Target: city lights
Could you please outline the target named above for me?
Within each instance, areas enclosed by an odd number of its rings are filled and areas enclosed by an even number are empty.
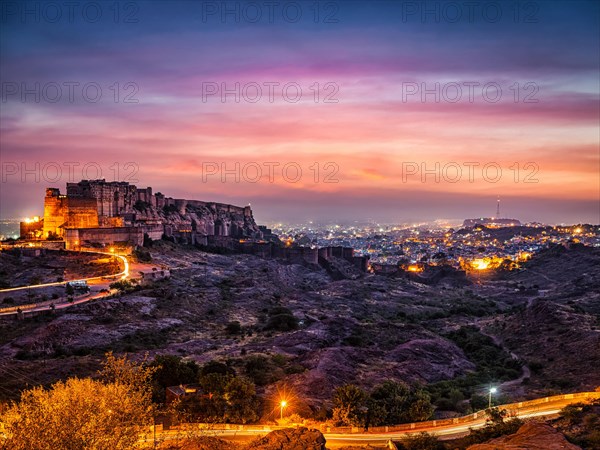
[[[472,262],[472,264],[473,268],[477,270],[486,270],[490,266],[490,262],[483,259],[477,259]]]

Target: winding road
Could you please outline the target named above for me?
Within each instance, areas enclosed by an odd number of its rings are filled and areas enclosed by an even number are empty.
[[[485,426],[487,417],[484,411],[459,418],[446,420],[415,423],[390,428],[402,428],[402,431],[381,431],[381,427],[367,432],[362,431],[341,433],[323,430],[327,443],[328,448],[336,448],[353,445],[361,446],[372,445],[388,445],[390,441],[398,441],[412,433],[428,432],[437,436],[442,440],[454,439],[467,435],[470,429],[476,429]],[[188,428],[181,428],[165,430],[157,429],[155,437],[152,429],[140,437],[142,442],[163,441],[182,439],[195,435],[212,436],[234,441],[249,441],[265,435],[272,431],[286,427],[254,425],[256,426],[193,424],[188,424]],[[555,416],[567,405],[600,397],[600,392],[584,392],[586,393],[567,394],[551,397],[547,397],[529,401],[497,406],[508,411],[513,415],[522,418],[547,418]]]
[[[66,286],[67,282],[80,281],[86,281],[90,289],[89,293],[74,298],[73,301],[69,301],[65,298],[15,306],[4,308],[0,308],[0,316],[16,315],[20,313],[29,313],[47,311],[54,309],[61,309],[103,298],[113,294],[117,291],[110,288],[110,284],[117,280],[132,279],[132,273],[139,273],[143,274],[148,273],[155,272],[162,269],[156,265],[132,262],[129,261],[126,256],[111,253],[91,251],[84,251],[87,253],[91,253],[119,258],[123,264],[123,270],[117,274],[76,279],[72,280],[11,288],[0,290],[0,294],[11,292],[32,290],[58,286]]]

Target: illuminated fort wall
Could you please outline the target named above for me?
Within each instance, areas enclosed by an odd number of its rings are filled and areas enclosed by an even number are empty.
[[[46,195],[44,203],[44,218],[43,235],[46,239],[51,233],[59,237],[64,237],[64,230],[67,228],[91,228],[99,226],[98,216],[95,199],[91,198],[71,198],[65,195],[61,195],[58,189],[50,188],[46,190]]]
[[[142,245],[144,232],[140,227],[116,227],[114,228],[74,228],[65,230],[65,245],[67,250],[74,250],[83,247],[91,247],[99,245],[104,246],[108,246],[117,243],[123,243],[134,247]]]
[[[105,180],[84,180],[78,183],[67,183],[67,197],[72,198],[92,198],[96,200],[97,211],[99,217],[112,217],[127,213],[132,213],[134,210],[134,206],[138,198],[138,191],[137,187],[126,182],[105,182]]]
[[[61,195],[59,189],[51,188],[46,189],[43,232],[45,239],[52,233],[66,240],[68,249],[83,244],[83,240],[97,244],[110,244],[114,242],[128,242],[136,246],[143,242],[143,234],[147,233],[151,239],[160,239],[164,233],[170,236],[175,233],[192,233],[199,239],[203,236],[222,236],[227,237],[260,234],[255,224],[250,206],[242,207],[219,203],[170,198],[158,193],[154,194],[151,187],[139,188],[126,182],[107,182],[103,180],[83,180],[77,183],[67,183],[67,195]],[[171,218],[157,215],[162,214],[165,206],[177,212],[183,217]],[[150,215],[143,212],[148,207],[152,208]],[[192,218],[187,214],[192,212]]]

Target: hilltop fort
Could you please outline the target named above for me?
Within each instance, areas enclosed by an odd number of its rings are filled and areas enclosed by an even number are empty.
[[[316,248],[293,245],[284,245],[267,227],[256,225],[250,205],[243,207],[220,203],[170,198],[159,192],[153,194],[152,187],[140,188],[126,182],[109,182],[102,180],[83,180],[77,183],[67,183],[66,195],[56,188],[47,188],[44,200],[44,215],[21,223],[21,239],[39,241],[57,245],[68,250],[76,250],[88,248],[104,248],[115,245],[132,249],[144,245],[147,240],[165,239],[187,245],[217,247],[267,258],[283,259],[292,262],[324,265],[330,270],[338,272],[348,269],[337,267],[335,261],[341,259],[363,272],[367,270],[369,257],[355,256],[353,247],[330,247]]]
[[[107,182],[103,180],[83,180],[77,183],[67,183],[66,195],[61,194],[60,190],[55,188],[46,189],[42,230],[42,239],[64,239],[67,250],[83,246],[101,246],[118,242],[125,243],[132,246],[142,245],[145,235],[151,239],[159,239],[165,236],[186,240],[190,243],[208,244],[209,237],[218,236],[236,238],[262,238],[262,233],[256,224],[250,206],[242,207],[219,203],[194,200],[176,199],[153,192],[151,187],[139,188],[127,182]]]

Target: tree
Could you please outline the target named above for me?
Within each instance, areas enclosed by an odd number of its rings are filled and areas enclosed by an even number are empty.
[[[406,404],[409,398],[409,387],[404,383],[388,380],[373,389],[370,395],[368,403],[369,421],[372,426],[397,424],[402,422],[405,414]]]
[[[422,421],[427,420],[431,415],[433,411],[433,407],[431,403],[429,394],[419,388],[411,388],[405,383],[388,380],[374,388],[369,397],[368,402],[368,419],[369,425],[393,425],[402,423]]]
[[[224,375],[235,375],[235,370],[234,370],[226,364],[215,360],[211,360],[203,365],[201,369],[200,368],[200,373],[202,376],[207,375],[213,373]]]
[[[208,370],[218,370],[200,375],[200,390],[198,394],[184,398],[178,406],[178,410],[187,414],[189,420],[194,420],[211,423],[221,423],[225,422],[236,423],[246,423],[258,421],[260,403],[256,392],[254,383],[243,377],[235,377],[225,364],[213,363]]]
[[[105,354],[105,360],[102,364],[102,369],[99,371],[100,379],[106,383],[115,383],[124,385],[129,388],[132,392],[138,393],[149,405],[151,401],[152,391],[152,378],[157,369],[146,364],[147,354],[142,362],[136,362],[127,358],[127,356],[115,357],[111,351]]]
[[[157,404],[165,401],[165,389],[170,386],[193,383],[197,382],[200,368],[194,361],[184,361],[181,357],[174,355],[157,355],[149,365],[150,367],[155,368],[152,378],[153,399]]]
[[[409,401],[410,403],[407,414],[405,417],[405,422],[413,422],[424,421],[430,418],[434,409],[431,403],[430,395],[422,389],[416,389],[412,394]]]
[[[122,383],[105,383],[96,380],[72,378],[64,382],[58,382],[49,390],[38,387],[23,392],[19,403],[12,404],[0,417],[4,424],[6,436],[5,447],[15,450],[78,450],[82,449],[95,450],[126,450],[134,447],[139,438],[140,426],[150,423],[150,405],[148,399],[139,391],[131,390],[130,386]]]
[[[333,421],[336,426],[360,426],[364,423],[367,397],[367,393],[355,385],[349,384],[335,388],[333,399],[334,408],[333,409]]]
[[[461,405],[464,400],[464,396],[462,392],[458,389],[454,387],[450,389],[448,396],[449,401],[451,404],[454,410],[459,411],[461,410]]]
[[[225,391],[224,398],[227,402],[226,421],[233,423],[240,423],[244,424],[257,421],[259,417],[258,411],[259,403],[254,384],[249,380],[242,377],[232,377],[225,387]]]
[[[250,355],[245,362],[244,367],[246,375],[256,384],[260,386],[266,385],[276,380],[275,369],[271,360],[262,355]]]

